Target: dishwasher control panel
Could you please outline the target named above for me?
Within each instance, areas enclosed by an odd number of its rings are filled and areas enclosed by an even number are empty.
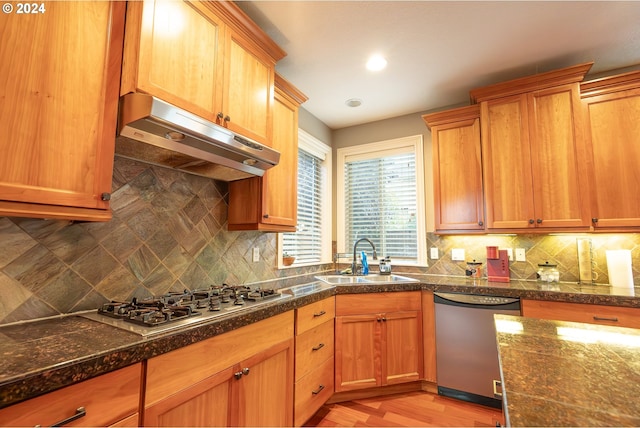
[[[498,305],[506,305],[516,303],[518,303],[520,299],[516,297],[508,297],[483,295],[456,293],[446,293],[436,292],[434,294],[436,303],[438,303],[438,299],[442,299],[450,302],[474,305],[483,305],[487,306]]]

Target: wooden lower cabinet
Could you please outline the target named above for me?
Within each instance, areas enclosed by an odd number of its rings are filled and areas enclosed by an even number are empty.
[[[291,426],[293,422],[294,348],[293,329],[294,325],[293,310],[212,338],[148,360],[147,390],[143,425],[148,426]]]
[[[423,348],[424,370],[424,378],[426,381],[435,383],[437,382],[436,373],[436,347],[435,324],[435,311],[434,300],[432,291],[422,291],[422,309],[423,331]]]
[[[301,426],[327,402],[334,392],[334,338],[335,296],[296,309],[296,316],[295,385],[294,392],[295,401],[294,412],[294,426]]]
[[[137,415],[139,409],[142,368],[142,364],[139,363],[75,384],[8,407],[0,410],[0,425],[8,426],[139,426]],[[73,421],[61,425],[61,422],[77,413],[81,407],[86,414]]]
[[[530,300],[524,299],[521,301],[522,315],[526,317],[555,320],[587,323],[603,325],[636,328],[640,328],[640,308],[621,307],[589,304],[545,301],[541,300]]]
[[[336,299],[336,335],[335,388],[336,392],[346,391],[388,385],[419,380],[423,378],[423,352],[421,298],[420,291],[365,294],[339,295]]]

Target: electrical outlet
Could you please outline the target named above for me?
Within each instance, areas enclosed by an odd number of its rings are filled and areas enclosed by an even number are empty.
[[[452,260],[455,261],[464,261],[465,259],[465,250],[463,249],[452,249]]]
[[[432,247],[430,250],[430,258],[433,260],[435,260],[439,258],[439,252],[437,247]]]
[[[260,258],[260,256],[259,247],[254,247],[253,250],[253,262],[259,262]]]
[[[518,261],[522,262],[526,261],[525,250],[524,248],[516,248],[515,253],[516,261]]]
[[[513,261],[514,260],[513,255],[513,249],[511,248],[507,248],[507,252],[509,261]]]

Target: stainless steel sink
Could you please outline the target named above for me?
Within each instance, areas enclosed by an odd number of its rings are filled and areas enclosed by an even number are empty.
[[[335,285],[319,281],[317,282],[313,282],[311,283],[298,285],[278,290],[279,293],[287,295],[298,296],[314,293],[329,289],[335,288]]]
[[[314,278],[329,284],[339,285],[362,284],[372,283],[379,284],[408,283],[415,283],[419,282],[418,280],[398,275],[390,274],[370,274],[368,275],[359,276],[345,275],[329,275],[317,276]]]

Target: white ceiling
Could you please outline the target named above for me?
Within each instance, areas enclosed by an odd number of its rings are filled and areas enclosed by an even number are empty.
[[[640,1],[567,1],[407,1],[243,1],[236,3],[289,54],[277,64],[277,71],[310,98],[302,107],[333,129],[468,102],[470,89],[502,81],[590,61],[595,62],[590,75],[624,67],[640,65]],[[375,73],[365,70],[365,62],[372,53],[382,53],[390,63],[385,70]],[[346,106],[345,101],[351,98],[362,98],[362,106],[355,108]]]

